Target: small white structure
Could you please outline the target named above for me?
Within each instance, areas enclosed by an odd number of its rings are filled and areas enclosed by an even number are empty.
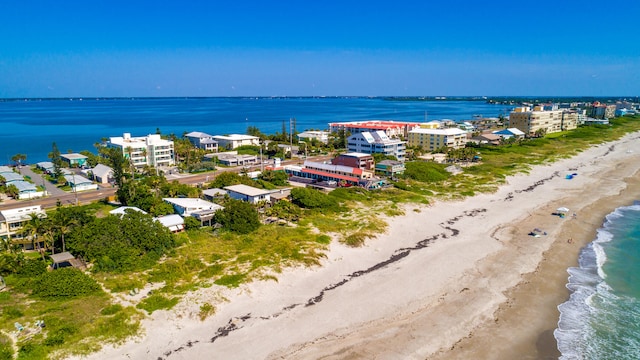
[[[172,205],[177,213],[183,217],[192,215],[192,213],[196,213],[205,210],[212,210],[216,211],[222,209],[223,207],[214,203],[204,200],[197,198],[163,198],[163,202],[164,201]]]
[[[309,142],[313,139],[315,139],[320,142],[326,144],[328,143],[329,136],[329,132],[327,131],[305,131],[297,135],[299,140]]]
[[[94,190],[98,189],[98,185],[93,183],[92,181],[82,176],[78,175],[64,175],[65,180],[67,184],[71,187],[74,192],[90,190]]]
[[[52,174],[54,171],[54,165],[52,162],[48,161],[43,161],[45,162],[40,162],[36,163],[36,167],[42,170],[46,173]]]
[[[30,199],[42,197],[46,196],[47,192],[44,190],[39,192],[35,184],[25,181],[15,181],[7,185],[14,185],[18,190],[18,198],[22,200],[23,199]]]
[[[250,203],[255,204],[261,201],[270,201],[270,195],[271,191],[260,189],[250,186],[241,184],[223,187],[227,191],[230,197],[234,199],[246,201]]]
[[[148,214],[145,211],[136,207],[130,206],[122,206],[117,208],[110,211],[108,212],[111,214],[116,215],[121,217],[125,215],[128,211],[133,211],[140,212],[144,214]]]
[[[202,192],[205,199],[212,200],[216,198],[220,198],[225,196],[227,193],[225,190],[217,188],[213,188],[211,189],[206,189]]]
[[[168,228],[171,232],[175,233],[180,232],[184,230],[184,219],[180,215],[174,214],[153,218],[160,222],[164,226]]]
[[[103,164],[98,164],[89,172],[91,172],[94,180],[99,183],[104,184],[108,183],[109,181],[113,179],[113,169],[110,167]]]

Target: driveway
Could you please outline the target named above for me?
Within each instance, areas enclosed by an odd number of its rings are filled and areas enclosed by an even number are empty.
[[[37,185],[43,185],[48,193],[52,196],[60,196],[68,193],[56,187],[56,185],[44,179],[42,175],[36,173],[28,166],[22,166],[20,171],[23,176],[29,176],[33,182]]]

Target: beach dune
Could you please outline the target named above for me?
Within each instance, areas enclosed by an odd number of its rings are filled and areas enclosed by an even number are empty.
[[[478,195],[461,201],[438,202],[426,207],[407,207],[403,216],[389,218],[388,231],[360,248],[349,248],[339,244],[332,245],[321,267],[288,269],[278,276],[278,281],[255,282],[236,289],[203,289],[190,294],[173,311],[159,311],[144,322],[145,334],[116,347],[108,346],[87,358],[220,359],[514,359],[542,359],[558,357],[552,333],[558,318],[557,306],[568,297],[566,267],[575,266],[580,247],[592,240],[605,215],[616,207],[629,204],[640,195],[640,143],[638,134],[634,132],[617,141],[596,146],[571,158],[533,167],[529,173],[509,177],[495,193]],[[199,306],[205,302],[216,303],[216,314],[201,322],[197,316]],[[560,207],[568,207],[569,216],[552,215]],[[571,180],[565,178],[566,173],[578,173]],[[529,235],[535,228],[539,236]]]

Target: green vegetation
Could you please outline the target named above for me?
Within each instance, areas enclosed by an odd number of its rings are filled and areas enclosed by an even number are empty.
[[[150,314],[157,310],[166,310],[170,309],[178,303],[179,299],[176,297],[172,298],[168,298],[164,296],[155,294],[150,296],[143,299],[140,303],[136,305],[137,308],[145,310],[149,314]]]
[[[260,222],[258,212],[250,203],[239,200],[230,199],[225,202],[223,209],[216,212],[215,217],[216,221],[222,225],[226,229],[241,234],[247,234],[254,231],[260,227]]]
[[[153,220],[151,216],[140,212],[132,211],[120,217],[114,215],[101,218],[96,218],[91,222],[71,233],[68,239],[68,247],[76,256],[80,255],[94,264],[94,271],[124,272],[134,270],[142,270],[150,267],[167,251],[175,245],[172,235],[167,228],[160,223]]]
[[[110,206],[101,203],[75,207],[59,207],[45,218],[34,217],[24,226],[24,236],[37,239],[38,252],[24,253],[6,243],[0,257],[0,274],[6,278],[7,289],[0,293],[0,329],[7,333],[15,330],[14,323],[23,324],[30,334],[20,333],[15,344],[7,337],[0,334],[0,359],[15,357],[22,359],[62,358],[72,354],[82,355],[98,350],[104,342],[119,342],[138,333],[141,319],[154,311],[172,309],[187,292],[206,287],[219,286],[234,288],[251,281],[277,281],[278,274],[288,266],[318,266],[332,240],[339,241],[350,246],[359,246],[387,229],[385,217],[401,215],[404,203],[427,204],[434,199],[453,199],[495,190],[509,175],[528,171],[530,167],[574,155],[592,145],[616,139],[629,132],[640,130],[640,117],[623,117],[611,121],[612,126],[584,126],[573,131],[550,134],[539,138],[513,142],[498,146],[476,146],[448,154],[450,163],[467,162],[456,175],[446,172],[446,165],[415,161],[407,163],[405,174],[393,182],[394,186],[370,192],[359,187],[339,188],[329,193],[305,188],[291,189],[292,202],[281,201],[271,206],[264,204],[253,205],[229,199],[224,199],[225,210],[215,216],[221,227],[200,227],[196,219],[185,219],[187,232],[172,235],[149,215],[132,211],[121,218],[109,215]],[[171,212],[161,201],[162,197],[177,196],[198,197],[201,189],[166,180],[149,169],[142,175],[132,172],[127,158],[113,153],[111,162],[121,161],[119,197],[155,215]],[[240,183],[263,188],[278,186],[286,179],[278,172],[265,172],[259,182],[230,172],[223,172],[210,183],[209,187],[221,187]],[[45,267],[52,262],[45,255],[66,249],[92,264],[89,273],[67,268],[48,272]],[[215,302],[201,304],[198,316],[203,320],[216,312]],[[195,152],[190,152],[184,143],[177,153],[196,168]],[[332,142],[343,143],[345,134],[333,134]],[[34,326],[37,320],[47,323],[44,328]],[[115,298],[124,298],[128,302],[118,303]],[[477,162],[470,162],[475,156],[482,158]],[[267,225],[259,222],[268,218]]]
[[[95,280],[79,270],[72,268],[64,268],[51,272],[45,272],[31,282],[32,296],[44,299],[74,298],[88,295],[101,293],[102,291],[100,287]]]

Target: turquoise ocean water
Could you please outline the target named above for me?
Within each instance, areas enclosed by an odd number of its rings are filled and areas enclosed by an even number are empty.
[[[640,359],[640,203],[631,206],[619,208],[607,216],[603,226],[598,230],[596,239],[582,250],[579,259],[579,266],[568,270],[570,275],[567,286],[571,292],[570,299],[559,306],[561,314],[555,336],[563,359]]]
[[[162,134],[174,134],[180,137],[184,132],[199,131],[215,135],[246,132],[248,126],[257,126],[263,133],[270,134],[282,131],[283,122],[289,132],[289,120],[295,118],[297,131],[312,129],[327,129],[329,122],[351,121],[375,119],[419,122],[440,119],[465,120],[477,115],[496,117],[511,110],[503,105],[489,104],[482,100],[474,101],[455,100],[439,101],[410,101],[363,97],[330,97],[322,98],[300,97],[253,98],[247,97],[227,98],[167,98],[97,99],[0,99],[0,164],[9,163],[12,156],[19,153],[27,155],[27,163],[46,161],[54,140],[61,152],[88,150],[95,152],[94,144],[104,138],[119,136],[126,132],[136,136],[145,136],[159,129]]]

